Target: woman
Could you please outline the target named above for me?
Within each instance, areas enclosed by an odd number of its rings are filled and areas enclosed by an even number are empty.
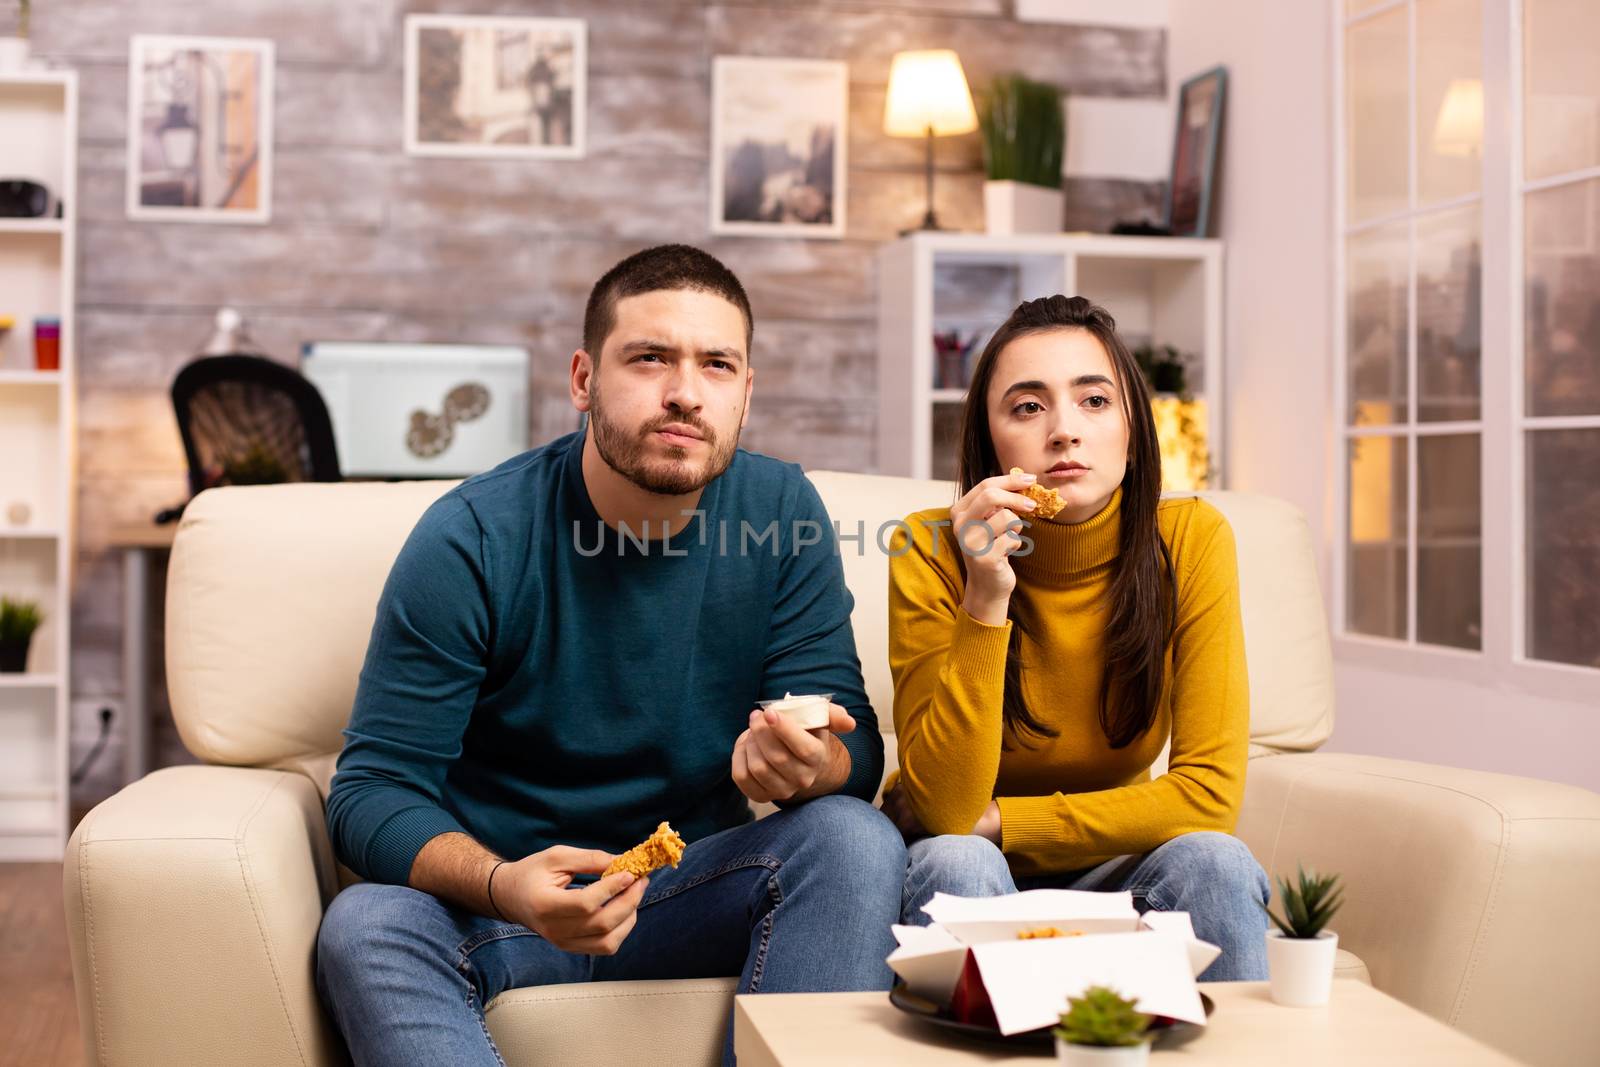
[[[957,504],[911,515],[891,561],[890,652],[901,770],[883,805],[911,843],[903,922],[926,923],[921,907],[938,891],[976,897],[1042,887],[1132,892],[1137,908],[1188,911],[1198,936],[1224,948],[1205,980],[1264,979],[1268,880],[1245,846],[1231,835],[1243,794],[1248,738],[1248,693],[1233,534],[1218,510],[1197,498],[1161,500],[1160,458],[1146,383],[1108,312],[1084,299],[1055,296],[1021,304],[994,335],[977,363],[963,416]],[[1057,490],[1065,507],[1052,519],[1029,519],[1037,504],[1023,492],[1033,486]],[[1149,769],[1170,736],[1169,773],[1151,780]]]

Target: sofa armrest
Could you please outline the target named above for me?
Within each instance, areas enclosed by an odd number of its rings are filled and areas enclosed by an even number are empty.
[[[1600,840],[1600,794],[1551,782],[1367,756],[1316,753],[1251,759],[1238,833],[1272,876],[1292,877],[1298,863],[1343,876],[1346,903],[1333,921],[1342,945],[1365,960],[1376,987],[1521,1059],[1540,1064],[1576,1063],[1600,1044],[1600,1015],[1592,1007],[1600,984]]]
[[[68,842],[63,886],[79,1015],[87,1063],[333,1064],[345,1061],[342,1045],[321,1012],[315,992],[313,954],[321,916],[338,886],[320,798],[311,781],[293,772],[213,766],[183,766],[157,771],[106,800],[85,817]]]

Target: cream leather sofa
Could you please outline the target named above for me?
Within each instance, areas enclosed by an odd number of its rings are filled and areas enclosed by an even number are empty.
[[[90,1064],[331,1064],[345,1059],[340,1040],[320,1009],[313,986],[313,948],[322,911],[349,876],[333,860],[322,805],[350,708],[379,590],[393,558],[416,519],[447,483],[273,486],[205,492],[186,509],[172,559],[167,598],[168,684],[182,739],[203,764],[158,770],[95,808],[72,835],[63,876],[79,1011]],[[1308,530],[1298,512],[1268,497],[1221,492],[1210,496],[1236,528],[1251,686],[1252,758],[1239,833],[1272,874],[1292,872],[1298,860],[1346,876],[1347,904],[1335,923],[1345,949],[1340,968],[1425,1011],[1536,1064],[1594,1062],[1600,1025],[1600,795],[1557,784],[1378,758],[1308,754],[1329,737],[1334,717],[1330,646]],[[488,1023],[508,1063],[631,1062],[643,1048],[657,1064],[715,1063],[730,1005],[731,979],[530,988],[503,994],[488,1007]],[[886,657],[886,559],[873,544],[879,525],[951,499],[949,484],[823,472],[811,476],[846,534],[865,524],[865,551],[843,544],[847,580],[856,598],[854,624],[870,696],[885,721],[892,707]]]

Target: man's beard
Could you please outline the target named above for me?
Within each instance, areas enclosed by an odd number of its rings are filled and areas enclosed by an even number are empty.
[[[606,464],[640,488],[653,494],[677,496],[697,491],[724,472],[730,464],[738,444],[739,430],[735,429],[731,439],[723,446],[714,430],[696,416],[688,414],[666,414],[650,422],[636,434],[605,419],[597,381],[592,387],[589,425],[598,453]],[[698,468],[688,461],[688,450],[675,446],[667,447],[665,461],[654,461],[647,457],[647,441],[656,431],[675,423],[692,427],[710,447],[710,454],[703,467]]]

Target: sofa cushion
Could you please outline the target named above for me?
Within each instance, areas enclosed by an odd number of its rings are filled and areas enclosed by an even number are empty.
[[[201,493],[186,507],[175,541],[167,583],[166,616],[167,680],[174,720],[188,750],[207,763],[265,766],[285,765],[295,758],[340,750],[378,600],[394,558],[424,510],[457,482],[420,481],[396,483],[306,483],[214,489]]]
[[[734,977],[686,980],[591,983],[523,988],[502,993],[486,1007],[486,1022],[504,1061],[513,1067],[553,1064],[629,1064],[645,1062],[662,1067],[711,1067],[719,1063],[737,981]]]

